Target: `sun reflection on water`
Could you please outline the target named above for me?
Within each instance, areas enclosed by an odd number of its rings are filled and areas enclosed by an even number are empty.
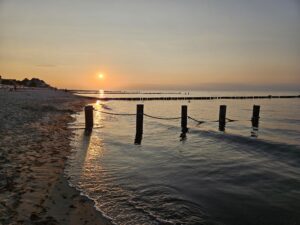
[[[99,91],[99,97],[102,98],[104,97],[104,91],[105,90],[101,89]]]
[[[92,135],[87,151],[85,161],[87,163],[91,160],[96,160],[94,159],[101,158],[103,155],[102,146],[103,146],[101,138],[97,135]]]

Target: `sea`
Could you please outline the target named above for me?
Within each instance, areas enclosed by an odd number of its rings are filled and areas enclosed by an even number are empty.
[[[77,188],[81,193],[94,201],[97,209],[114,224],[138,225],[145,224],[192,224],[215,225],[300,225],[300,98],[272,99],[230,99],[159,101],[110,101],[94,100],[94,130],[87,134],[84,129],[84,111],[74,115],[75,121],[69,125],[74,134],[72,138],[72,151],[67,163],[65,173],[71,185]],[[160,91],[156,92],[143,91],[133,92],[100,92],[80,94],[95,97],[188,97],[278,95],[299,95],[298,92],[177,92]],[[134,144],[136,128],[136,104],[144,104],[144,113],[153,117],[144,116],[144,125],[143,138],[140,145]],[[188,132],[183,139],[181,133],[181,105],[188,105],[188,116],[194,119],[188,119]],[[218,122],[220,105],[226,105],[228,121],[224,130],[220,132]],[[253,127],[251,121],[253,105],[260,105],[260,117],[258,127]]]

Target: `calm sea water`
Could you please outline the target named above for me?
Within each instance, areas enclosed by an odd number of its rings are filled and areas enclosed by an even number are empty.
[[[256,99],[254,100],[221,100],[189,101],[155,101],[143,102],[147,114],[165,117],[179,117],[182,105],[188,105],[188,114],[198,120],[213,121],[218,119],[219,104],[227,104],[227,117],[239,121],[227,123],[225,132],[219,131],[217,122],[209,122],[199,125],[189,119],[188,124],[190,130],[185,141],[180,141],[180,120],[166,121],[144,117],[144,133],[142,145],[134,145],[135,129],[135,116],[117,116],[105,114],[98,111],[94,113],[96,126],[101,128],[95,129],[90,136],[84,135],[84,130],[75,130],[72,143],[73,151],[69,159],[66,173],[71,183],[95,202],[96,207],[116,224],[182,224],[271,225],[290,225],[300,224],[300,99]],[[118,101],[96,102],[94,107],[98,110],[116,113],[135,113],[138,102]],[[254,103],[261,106],[261,117],[258,130],[253,130],[250,120]],[[189,93],[196,96],[248,95],[244,93]],[[82,126],[85,114],[81,113],[76,116],[76,121],[71,126]],[[252,94],[271,94],[269,93],[247,93]],[[274,95],[291,93],[271,93]]]

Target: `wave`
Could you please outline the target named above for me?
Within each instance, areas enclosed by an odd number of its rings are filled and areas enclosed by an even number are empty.
[[[88,193],[77,185],[73,184],[70,180],[70,176],[68,176],[68,174],[65,170],[65,177],[67,180],[68,185],[72,188],[73,188],[79,192],[81,196],[83,196],[95,203],[94,204],[93,207],[108,221],[113,225],[117,225],[118,224],[114,223],[113,218],[109,217],[101,208],[97,207],[97,203],[96,199],[92,198]]]

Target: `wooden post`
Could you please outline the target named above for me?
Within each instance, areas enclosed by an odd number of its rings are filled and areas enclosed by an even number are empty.
[[[136,122],[136,129],[135,144],[136,144],[140,145],[142,140],[143,132],[143,122],[144,110],[144,106],[143,104],[139,104],[137,105]]]
[[[254,127],[258,127],[259,122],[260,106],[258,105],[254,105],[253,108],[252,120],[251,118],[252,122],[252,126]]]
[[[89,105],[90,106],[85,106],[85,130],[87,131],[91,131],[93,128],[93,110],[94,110],[93,106]]]
[[[226,118],[226,105],[220,105],[219,118],[219,129],[220,131],[224,131],[225,130]]]
[[[182,105],[181,114],[181,123],[182,133],[184,133],[188,132],[187,123],[187,105]]]

